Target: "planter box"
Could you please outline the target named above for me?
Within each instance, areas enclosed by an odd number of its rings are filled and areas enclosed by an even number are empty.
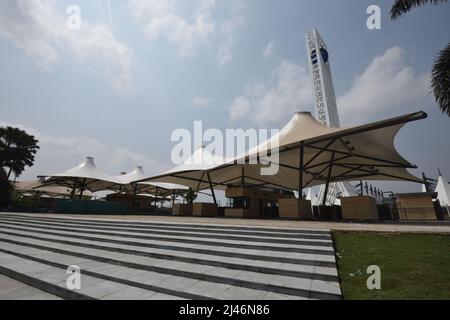
[[[192,216],[192,205],[186,204],[174,204],[172,212],[173,217],[174,216]]]
[[[312,219],[313,217],[312,212],[311,201],[307,200],[294,198],[288,199],[279,199],[279,218],[304,219]]]
[[[424,221],[436,221],[437,217],[433,201],[432,195],[428,193],[411,193],[409,194],[398,194],[396,197],[396,202],[399,220]]]
[[[368,196],[360,196],[356,197],[345,197],[341,198],[342,216],[343,220],[379,220],[378,207],[377,209],[376,199]]]
[[[192,215],[198,217],[214,217],[218,216],[218,207],[216,204],[210,203],[194,203],[192,211]]]

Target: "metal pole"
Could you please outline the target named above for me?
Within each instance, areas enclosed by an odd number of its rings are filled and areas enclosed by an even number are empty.
[[[132,204],[132,211],[136,210],[135,209],[135,205],[137,190],[137,185],[136,183],[133,187],[133,191]]]
[[[156,190],[155,197],[154,206],[157,207],[157,200],[159,191],[159,187],[157,187]]]
[[[86,183],[86,179],[83,179],[81,186],[79,198],[79,200],[81,200],[83,195]]]
[[[213,200],[215,205],[217,205],[217,202],[215,194],[211,181],[209,172],[207,172],[207,176],[210,187],[211,192],[212,194]]]
[[[298,191],[299,199],[303,199],[303,180],[304,162],[304,141],[300,142],[299,153],[299,176]]]
[[[327,179],[324,196],[322,205],[325,206],[326,204],[329,188],[329,186],[331,178],[332,171],[334,159],[335,157],[335,153],[333,152],[332,154],[330,163],[329,168]]]

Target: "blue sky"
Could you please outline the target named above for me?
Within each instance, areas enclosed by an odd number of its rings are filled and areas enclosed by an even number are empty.
[[[430,115],[427,120],[407,125],[400,133],[396,143],[402,154],[421,169],[434,177],[439,166],[445,175],[450,176],[450,143],[449,139],[450,119],[442,115],[429,92],[429,76],[435,54],[448,43],[450,5],[420,7],[397,21],[390,21],[388,13],[392,1],[336,0],[325,1],[275,0],[129,0],[110,0],[110,12],[107,0],[70,1],[0,1],[0,124],[18,125],[37,135],[42,144],[35,165],[23,174],[22,179],[33,179],[36,175],[62,171],[77,164],[86,156],[94,156],[99,167],[112,174],[130,170],[137,165],[143,165],[147,174],[155,174],[172,167],[170,153],[174,143],[169,140],[172,130],[179,128],[192,129],[194,120],[203,120],[205,128],[281,128],[296,110],[314,111],[307,64],[304,34],[312,28],[317,28],[328,44],[342,125],[360,124],[423,109]],[[382,8],[382,30],[368,30],[366,26],[366,9],[373,3]],[[82,15],[82,28],[73,32],[66,28],[68,5],[78,5]],[[418,186],[407,184],[395,184],[399,191],[418,190]]]

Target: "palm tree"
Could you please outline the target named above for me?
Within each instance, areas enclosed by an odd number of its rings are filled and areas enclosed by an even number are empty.
[[[34,136],[28,134],[24,131],[17,128],[9,127],[0,127],[0,168],[8,168],[6,176],[6,181],[8,181],[12,172],[17,176],[21,174],[25,169],[25,167],[33,165],[36,153],[39,148],[38,143]]]
[[[191,188],[189,188],[186,192],[184,196],[184,197],[188,203],[188,204],[192,205],[195,200],[197,197],[197,193]]]
[[[445,49],[443,49],[435,60],[432,72],[432,80],[431,87],[436,100],[439,105],[442,112],[450,116],[450,42]],[[396,0],[391,9],[391,17],[393,21],[401,17],[413,8],[427,4],[433,4],[435,5],[448,2],[448,0]]]

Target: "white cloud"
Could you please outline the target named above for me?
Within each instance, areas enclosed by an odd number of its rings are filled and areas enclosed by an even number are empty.
[[[272,85],[264,83],[249,84],[246,89],[243,95],[235,98],[229,109],[231,119],[235,121],[247,119],[259,125],[263,125],[271,123],[277,123],[290,117],[297,111],[305,110],[309,110],[313,104],[311,84],[309,74],[305,67],[288,61],[284,61],[276,67],[272,75],[273,81]]]
[[[415,73],[412,67],[407,65],[405,51],[399,47],[391,47],[382,55],[376,57],[364,71],[364,72],[356,77],[350,90],[338,99],[338,105],[342,121],[345,125],[365,122],[368,120],[373,120],[374,116],[381,117],[396,115],[407,112],[412,112],[417,111],[430,101],[429,93],[429,73],[419,74]]]
[[[236,30],[243,26],[244,22],[243,18],[239,14],[235,13],[231,18],[223,23],[220,28],[220,42],[217,57],[218,61],[220,65],[224,65],[230,63],[233,58],[233,47],[235,43],[235,38]]]
[[[196,0],[190,16],[183,14],[181,8],[187,4],[182,0],[129,0],[128,6],[135,20],[143,27],[144,33],[149,40],[153,41],[161,39],[165,40],[177,48],[178,54],[182,57],[189,57],[198,53],[198,51],[212,43],[217,43],[217,60],[220,65],[224,65],[232,61],[233,57],[233,47],[235,43],[236,33],[237,29],[243,25],[243,19],[241,16],[243,5],[240,0],[236,0],[230,3],[232,10],[231,16],[221,23],[217,21],[213,18],[213,11],[216,6],[216,0]]]
[[[204,97],[193,98],[192,104],[196,107],[204,108],[209,107],[211,103],[211,99]]]
[[[262,52],[262,56],[265,58],[268,58],[273,56],[275,51],[275,41],[273,40],[271,40],[265,47]]]
[[[130,0],[128,3],[133,16],[144,28],[144,32],[148,39],[153,40],[164,38],[177,47],[181,56],[190,56],[196,53],[198,46],[208,43],[211,38],[215,33],[215,23],[211,16],[211,11],[215,5],[215,0],[197,0],[195,12],[192,19],[185,19],[181,14],[176,0]]]
[[[0,36],[10,40],[18,47],[24,50],[29,57],[39,66],[47,70],[51,70],[51,65],[59,61],[60,56],[64,50],[69,50],[78,60],[85,61],[93,60],[101,63],[106,76],[113,79],[114,86],[122,92],[128,93],[134,91],[132,72],[133,57],[130,49],[114,37],[110,28],[103,24],[91,25],[83,20],[81,29],[72,31],[67,28],[65,12],[58,12],[54,1],[34,0],[19,0],[15,1],[0,1]]]
[[[167,169],[167,168],[143,155],[121,147],[108,146],[94,139],[74,138],[46,135],[32,128],[19,124],[12,125],[0,121],[0,126],[8,126],[17,127],[36,137],[39,141],[40,148],[36,155],[34,166],[27,169],[20,178],[22,180],[33,180],[39,175],[45,175],[64,171],[78,164],[88,156],[94,157],[97,165],[101,170],[109,174],[116,175],[123,171],[131,171],[137,166],[143,166],[147,175],[157,174]]]

